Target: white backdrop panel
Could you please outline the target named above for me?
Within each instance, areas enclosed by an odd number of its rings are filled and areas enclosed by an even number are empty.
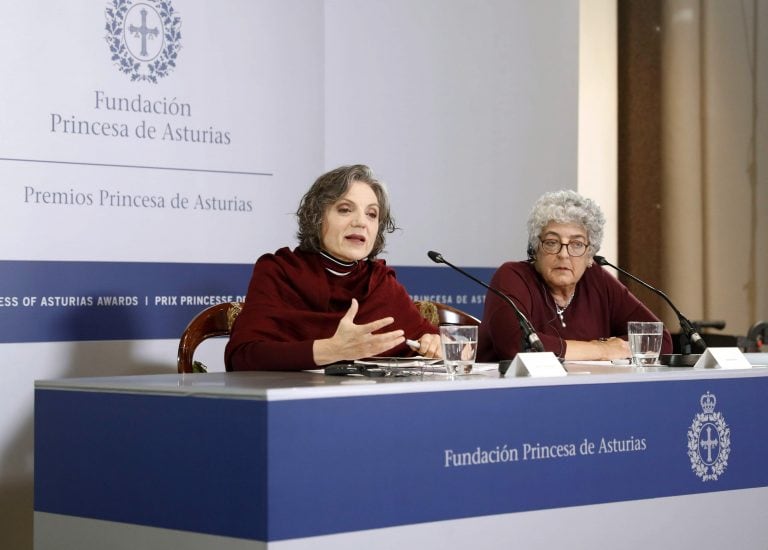
[[[180,20],[181,41],[176,68],[156,83],[133,82],[117,68],[105,39],[106,9],[112,2],[14,3],[4,7],[4,23],[13,23],[0,34],[0,47],[10,55],[0,56],[0,73],[16,77],[4,79],[0,141],[1,229],[5,233],[34,231],[41,218],[58,233],[55,245],[48,239],[2,241],[0,252],[5,259],[82,259],[251,262],[255,255],[284,243],[295,231],[291,213],[306,185],[322,170],[323,76],[323,3],[298,0],[276,2],[232,0],[215,4],[178,0],[173,5]],[[122,198],[145,195],[161,206],[117,206]],[[204,203],[217,198],[216,209],[194,207],[199,196]],[[188,242],[217,242],[216,248],[188,246]],[[186,197],[190,200],[184,208],[174,197]],[[151,112],[131,107],[151,104]]]
[[[501,0],[484,1],[396,0],[385,2],[360,2],[353,0],[326,1],[326,164],[332,165],[365,160],[389,183],[395,217],[402,230],[389,239],[389,261],[397,265],[430,265],[426,250],[437,249],[457,264],[494,267],[511,258],[525,257],[525,221],[532,202],[545,190],[576,188],[577,168],[578,58],[578,3],[570,1],[533,2]]]

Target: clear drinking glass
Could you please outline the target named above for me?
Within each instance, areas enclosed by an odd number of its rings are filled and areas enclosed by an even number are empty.
[[[476,357],[478,332],[478,327],[474,325],[445,325],[440,327],[440,332],[443,360],[447,374],[470,374]]]
[[[628,341],[632,357],[632,361],[635,366],[646,366],[658,364],[659,357],[661,349],[663,336],[663,322],[628,322]]]

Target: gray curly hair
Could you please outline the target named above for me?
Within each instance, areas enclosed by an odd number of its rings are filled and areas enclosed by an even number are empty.
[[[585,228],[590,245],[588,251],[589,258],[593,257],[600,249],[602,242],[605,217],[599,205],[593,200],[583,196],[572,190],[562,190],[546,193],[539,198],[533,206],[527,222],[528,236],[528,255],[532,260],[539,243],[539,238],[543,229],[550,223],[576,224]]]
[[[377,255],[383,251],[385,244],[385,233],[392,233],[397,229],[394,220],[391,215],[389,198],[385,185],[375,178],[370,168],[364,165],[340,166],[320,176],[302,198],[296,214],[298,219],[298,227],[297,238],[299,242],[299,249],[307,251],[318,252],[322,250],[322,225],[326,209],[345,195],[353,182],[357,181],[368,184],[376,195],[379,206],[379,225],[375,241],[368,259],[375,259]]]

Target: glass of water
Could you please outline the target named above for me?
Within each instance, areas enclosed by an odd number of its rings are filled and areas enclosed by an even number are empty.
[[[658,364],[663,338],[663,322],[628,322],[628,341],[632,357],[632,361],[635,366],[646,366]]]
[[[474,325],[444,325],[440,327],[440,332],[443,360],[447,373],[452,375],[457,374],[470,374],[476,359],[478,327]]]

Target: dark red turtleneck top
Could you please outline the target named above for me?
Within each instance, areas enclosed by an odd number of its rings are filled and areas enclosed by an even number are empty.
[[[396,320],[383,331],[403,329],[406,338],[419,339],[424,333],[437,333],[437,329],[421,316],[404,288],[396,279],[395,273],[383,260],[361,261],[349,266],[343,266],[320,254],[282,248],[275,253],[262,256],[255,264],[244,306],[233,327],[225,352],[225,363],[227,370],[303,370],[319,368],[314,362],[312,349],[314,340],[331,337],[335,332],[339,322],[350,306],[352,298],[358,299],[359,309],[354,323],[363,324],[389,316]],[[384,353],[389,356],[406,356],[413,353],[404,343]]]

